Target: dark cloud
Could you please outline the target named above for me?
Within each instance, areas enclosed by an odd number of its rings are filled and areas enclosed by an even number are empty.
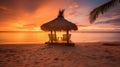
[[[15,20],[20,19],[18,18],[22,15],[23,11],[25,13],[31,13],[35,11],[36,9],[40,8],[43,4],[44,3],[48,0],[0,0],[0,22],[1,24],[7,22],[5,21]]]
[[[0,0],[0,6],[5,7],[9,9],[14,9],[12,10],[18,9],[16,10],[23,9],[27,11],[33,11],[41,5],[46,1],[48,0]]]
[[[109,24],[116,25],[120,25],[120,21],[119,23],[120,19],[118,17],[117,19],[113,19],[105,21],[103,21],[95,23],[96,24]]]
[[[56,4],[60,5],[58,3],[64,4],[63,3],[65,2],[63,1],[67,1],[69,0],[0,0],[0,16],[1,16],[0,20],[6,21],[6,20],[14,18],[15,19],[16,19],[20,16],[18,15],[22,15],[22,13],[28,13],[32,14],[34,12],[38,9],[44,7],[42,6],[46,6],[50,3],[54,4],[50,7],[58,7],[54,5],[58,5]]]

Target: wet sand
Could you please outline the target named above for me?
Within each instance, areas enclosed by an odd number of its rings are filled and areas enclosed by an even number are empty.
[[[0,67],[120,67],[120,43],[115,44],[115,43],[97,43],[78,43],[80,44],[76,44],[75,47],[67,46],[49,46],[42,44],[20,44],[22,45],[14,44],[7,44],[5,45],[1,44],[0,47]]]

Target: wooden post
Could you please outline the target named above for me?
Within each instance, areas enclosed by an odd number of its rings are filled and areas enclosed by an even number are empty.
[[[69,34],[69,30],[66,31],[67,37],[67,43],[69,43],[69,38],[68,40]]]
[[[52,39],[51,37],[51,43],[53,43],[53,31],[51,29],[51,35]]]
[[[54,30],[55,40],[57,40],[56,30],[55,32]]]

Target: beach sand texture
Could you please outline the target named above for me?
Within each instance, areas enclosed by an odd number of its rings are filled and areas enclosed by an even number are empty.
[[[35,44],[31,45],[0,45],[0,67],[120,67],[120,46],[108,46],[100,44],[91,44],[87,43],[85,44],[78,44],[74,47],[62,46],[53,46],[39,45]]]

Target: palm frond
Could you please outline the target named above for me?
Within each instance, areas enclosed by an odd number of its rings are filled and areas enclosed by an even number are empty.
[[[99,15],[99,14],[103,14],[110,9],[110,8],[115,6],[116,5],[118,4],[116,3],[120,3],[120,0],[112,0],[94,9],[90,12],[90,18],[89,16],[90,20],[90,23],[93,23]]]

